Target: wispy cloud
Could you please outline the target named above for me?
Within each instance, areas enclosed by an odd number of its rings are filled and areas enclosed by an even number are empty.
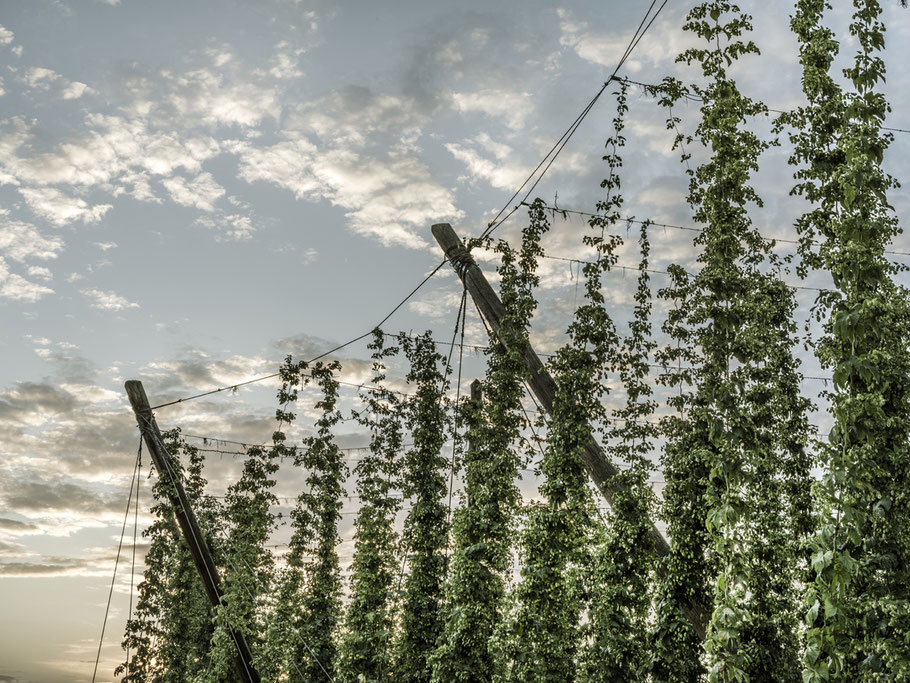
[[[107,291],[93,288],[80,290],[82,294],[90,299],[92,307],[103,310],[118,311],[134,308],[138,308],[139,304],[130,301],[112,291]]]
[[[18,274],[11,272],[5,260],[0,256],[0,299],[4,299],[22,302],[35,302],[54,292],[51,288],[30,281]]]
[[[202,211],[211,212],[215,210],[215,202],[225,194],[225,190],[214,179],[210,172],[202,172],[190,181],[180,175],[165,179],[161,182],[176,203],[185,206],[194,207]]]

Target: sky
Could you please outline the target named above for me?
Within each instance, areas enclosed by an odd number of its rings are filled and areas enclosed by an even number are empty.
[[[199,0],[195,2],[119,0],[0,0],[0,354],[0,681],[66,683],[91,680],[138,442],[138,431],[123,390],[125,379],[140,379],[155,405],[275,372],[285,355],[307,359],[369,331],[442,260],[429,225],[449,221],[464,238],[481,232],[609,76],[650,3],[610,1],[488,3]],[[632,87],[623,171],[624,215],[674,226],[694,226],[686,199],[687,178],[659,106]],[[162,429],[177,425],[224,451],[269,439],[273,426],[275,383],[266,381],[156,411]],[[602,158],[616,104],[609,87],[534,192],[564,209],[593,210],[606,170]],[[755,39],[764,54],[746,59],[734,72],[741,89],[777,110],[800,103],[796,45],[787,28],[789,1],[755,3]],[[673,58],[692,41],[681,29],[688,2],[670,0],[619,73],[652,84],[667,75],[698,78]],[[577,263],[549,258],[541,263],[542,286],[532,340],[543,353],[557,349],[579,297]],[[451,339],[462,288],[446,265],[386,323],[386,332],[431,330],[438,340]],[[763,235],[793,239],[793,218],[806,208],[789,195],[788,145],[768,151],[754,183],[765,204],[751,214]],[[890,126],[909,130],[907,70],[910,13],[887,5]],[[131,594],[125,554],[115,588],[97,681],[111,681]],[[545,247],[552,256],[584,259],[584,216],[555,214]],[[673,262],[695,267],[691,231],[652,227],[654,270]],[[618,325],[627,321],[636,273],[620,267],[608,276],[607,299]],[[370,376],[366,339],[332,355],[343,362],[342,380],[357,384]],[[231,453],[211,453],[208,473],[213,493],[223,492],[240,467]],[[908,134],[898,132],[885,164],[899,178],[908,178]],[[368,438],[346,421],[337,439],[354,458]],[[831,20],[849,55],[848,4],[838,0]],[[302,477],[282,468],[277,494],[295,497]],[[516,245],[524,215],[520,210],[495,233]],[[482,356],[469,350],[464,357],[463,384],[482,373]],[[620,251],[619,266],[637,265],[635,225]],[[485,330],[469,309],[464,341],[484,345]],[[344,562],[357,501],[347,501],[341,531]],[[314,392],[301,394],[299,434],[313,415]],[[139,531],[147,524],[150,482],[141,477]],[[683,131],[694,129],[695,106],[677,106]],[[805,318],[815,293],[797,289],[800,315]],[[800,350],[807,376],[823,376],[810,355]],[[899,216],[909,207],[903,190],[890,197]],[[401,363],[390,370],[393,385],[406,390]],[[823,381],[806,379],[805,394],[817,399]],[[345,387],[343,409],[356,405],[357,389]],[[477,256],[488,273],[496,267],[490,254]],[[769,139],[770,122],[758,121],[755,130]],[[814,276],[802,286],[824,286],[824,277]],[[823,404],[813,418],[824,429]],[[693,145],[692,166],[705,155]],[[532,475],[522,489],[533,498]]]

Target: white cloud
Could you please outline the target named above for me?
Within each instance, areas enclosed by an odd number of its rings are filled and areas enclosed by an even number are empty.
[[[67,85],[62,92],[62,99],[77,99],[87,92],[93,92],[93,90],[84,83],[75,81]]]
[[[298,63],[300,55],[304,53],[305,49],[291,49],[290,44],[285,41],[280,41],[276,47],[277,51],[270,61],[272,65],[268,74],[277,79],[282,80],[296,78],[303,76],[303,71],[299,68]]]
[[[504,91],[499,89],[486,89],[475,92],[459,93],[453,93],[453,101],[456,109],[461,112],[480,112],[492,117],[502,119],[506,126],[515,131],[522,129],[526,119],[533,109],[532,99],[529,93]]]
[[[453,311],[457,310],[461,302],[461,294],[449,291],[442,295],[434,294],[431,298],[415,300],[408,303],[408,309],[422,316],[433,319],[447,319],[451,317]]]
[[[223,213],[217,216],[202,216],[197,219],[196,223],[206,228],[219,233],[218,240],[231,240],[244,241],[250,239],[257,229],[253,224],[252,218],[245,214],[229,214]]]
[[[18,190],[34,213],[56,225],[64,225],[78,220],[84,223],[93,223],[99,221],[113,205],[107,204],[90,205],[82,198],[68,196],[53,187],[36,187],[32,188],[20,187]]]
[[[506,145],[493,141],[485,133],[466,141],[461,144],[451,143],[445,145],[446,149],[457,159],[466,165],[471,180],[484,179],[497,189],[512,190],[520,185],[526,176],[527,170],[524,166],[508,159],[515,156],[514,151]]]
[[[385,245],[396,244],[416,248],[424,246],[427,241],[419,234],[425,232],[428,225],[439,220],[459,218],[462,214],[454,205],[451,192],[432,181],[428,167],[423,162],[404,154],[391,154],[382,159],[352,150],[339,148],[320,150],[312,143],[300,137],[263,149],[243,145],[234,148],[240,156],[240,176],[249,182],[261,180],[289,189],[302,199],[326,199],[346,210],[350,226],[357,233],[375,238]]]
[[[14,35],[11,31],[0,25],[0,45],[6,45],[11,43],[14,39]]]
[[[629,36],[623,33],[612,33],[590,29],[587,23],[573,20],[570,13],[565,10],[559,10],[561,34],[560,44],[574,50],[579,57],[589,62],[611,68],[615,67],[624,53],[629,42]],[[682,31],[678,23],[674,21],[659,19],[653,24],[624,64],[624,71],[639,72],[646,63],[652,65],[661,65],[672,64],[675,57],[689,46],[694,40],[691,36]]]
[[[94,308],[116,311],[133,308],[139,308],[138,304],[129,301],[125,298],[112,291],[106,291],[98,289],[85,289],[80,292],[85,296],[92,300],[90,305]]]
[[[0,212],[0,253],[16,261],[24,261],[30,259],[48,260],[56,258],[58,254],[63,248],[63,241],[57,236],[46,238],[32,225],[21,221],[8,218],[6,212]]]
[[[225,190],[216,182],[211,174],[207,172],[202,172],[189,182],[181,176],[164,179],[162,183],[168,191],[175,202],[183,206],[195,207],[200,210],[210,212],[215,210],[215,202],[221,197],[225,195]]]
[[[365,87],[350,86],[338,90],[298,108],[289,114],[286,127],[290,131],[314,135],[335,146],[364,146],[376,138],[378,134],[394,135],[398,139],[412,136],[428,118],[422,111],[417,101],[411,98],[373,92]]]
[[[60,80],[62,77],[51,69],[40,67],[31,67],[25,71],[22,77],[23,81],[28,87],[43,90],[49,89],[52,84]]]
[[[129,107],[135,115],[165,124],[173,120],[175,115],[187,126],[202,124],[210,126],[236,126],[247,127],[256,125],[266,118],[278,118],[281,108],[279,92],[276,88],[261,86],[243,73],[234,83],[229,76],[207,68],[182,73],[164,70],[150,77],[134,77],[126,84],[135,99]]]
[[[0,299],[5,299],[30,303],[36,302],[48,294],[52,294],[53,290],[45,286],[34,283],[10,271],[4,259],[0,256]]]
[[[31,154],[27,147],[34,137],[34,123],[17,116],[0,124],[0,183],[35,185],[65,184],[83,187],[101,186],[115,196],[127,192],[139,200],[156,201],[149,183],[150,175],[170,175],[178,169],[199,173],[203,161],[215,155],[220,146],[212,137],[198,136],[183,138],[172,132],[150,131],[145,121],[114,116],[89,115],[86,121],[88,132],[45,152]]]
[[[53,279],[53,274],[48,268],[40,266],[30,266],[27,271],[29,276],[38,278],[46,282]]]
[[[123,398],[121,394],[105,388],[94,385],[73,383],[64,383],[60,385],[62,389],[71,395],[78,401],[82,403],[95,403],[118,402]]]

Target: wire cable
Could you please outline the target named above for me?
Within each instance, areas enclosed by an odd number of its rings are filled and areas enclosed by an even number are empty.
[[[507,208],[535,176],[543,168],[522,199],[522,203],[526,201],[552,165],[603,93],[614,79],[619,71],[659,14],[664,8],[669,0],[664,0],[652,17],[647,21],[657,0],[652,0],[651,4],[641,21],[619,61],[610,76],[569,127],[551,148],[545,156],[492,220],[479,238],[484,239],[488,237],[503,223],[516,212],[521,204],[514,206],[504,217],[500,218]]]
[[[630,217],[622,217],[617,219],[616,223],[642,224],[647,223],[652,226],[657,227],[701,233],[704,229],[698,227],[659,223],[653,221],[641,220]],[[553,213],[563,214],[565,218],[567,214],[571,214],[589,217],[602,218],[601,214],[570,209],[565,209],[547,204],[543,204],[544,209]],[[775,242],[798,245],[802,243],[798,240],[785,238],[771,237],[767,237],[763,235],[758,235],[761,239],[767,242]],[[884,253],[893,255],[904,256],[910,256],[910,252],[906,251],[885,250]],[[816,240],[810,240],[809,243],[816,245],[821,244]],[[521,206],[531,206],[526,202],[522,202]]]
[[[369,336],[375,329],[380,327],[389,319],[427,283],[442,267],[449,260],[445,257],[423,280],[378,323],[362,334],[315,357],[305,362],[309,364],[315,362],[329,355],[347,347]],[[278,377],[280,372],[271,374],[232,384],[198,394],[153,406],[153,410],[186,402],[228,390],[235,390],[240,387]]]

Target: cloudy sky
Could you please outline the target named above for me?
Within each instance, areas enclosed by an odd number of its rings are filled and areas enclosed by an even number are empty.
[[[441,260],[428,226],[447,220],[464,236],[477,235],[602,85],[646,10],[649,2],[488,3],[205,0],[196,2],[117,0],[0,0],[0,400],[0,681],[87,682],[91,677],[138,436],[122,387],[125,379],[142,379],[154,404],[273,372],[284,356],[310,357],[369,330]],[[686,179],[660,109],[633,88],[624,174],[627,215],[691,227],[685,199]],[[157,411],[161,426],[182,425],[187,433],[250,443],[269,438],[275,385],[265,382]],[[605,170],[600,157],[614,111],[609,89],[534,193],[561,207],[592,211]],[[772,0],[756,8],[757,41],[765,54],[742,65],[736,73],[744,90],[780,110],[800,101],[794,42],[787,30],[788,1]],[[632,79],[657,83],[664,75],[695,76],[672,61],[688,40],[680,29],[688,3],[671,0],[621,72]],[[438,339],[450,338],[462,290],[446,267],[385,325],[390,332],[432,329]],[[533,333],[541,351],[555,349],[577,300],[577,265],[556,259],[543,261],[542,306]],[[767,203],[754,219],[767,236],[793,237],[792,219],[803,208],[788,195],[787,145],[770,151],[756,182]],[[654,269],[673,261],[693,266],[692,232],[654,228]],[[110,680],[128,603],[128,576],[118,581],[99,680]],[[583,216],[555,219],[546,247],[555,257],[582,257]],[[891,66],[908,63],[908,14],[888,6]],[[890,125],[909,130],[907,70],[893,69],[887,87],[896,111]],[[607,290],[617,321],[626,320],[635,274],[619,267]],[[369,374],[362,342],[340,351],[346,382],[359,383]],[[209,476],[217,494],[237,472],[237,458],[213,452]],[[887,162],[895,174],[906,179],[909,136],[899,132]],[[345,447],[361,446],[366,438],[345,422],[338,438]],[[299,476],[283,471],[278,495],[295,496]],[[514,241],[524,216],[520,211],[496,233]],[[483,327],[469,315],[466,341],[483,345]],[[634,232],[621,253],[620,264],[635,266]],[[467,354],[464,376],[480,373],[480,357]],[[839,1],[834,22],[842,38],[847,18]],[[814,292],[797,291],[804,314]],[[691,131],[694,109],[677,111]],[[908,203],[898,191],[892,200],[900,214]],[[818,394],[819,380],[806,380],[806,393]],[[312,412],[310,392],[301,401],[301,412]],[[345,407],[352,405],[357,390],[346,388]],[[350,514],[341,532],[349,542]],[[807,358],[806,374],[820,374]]]

